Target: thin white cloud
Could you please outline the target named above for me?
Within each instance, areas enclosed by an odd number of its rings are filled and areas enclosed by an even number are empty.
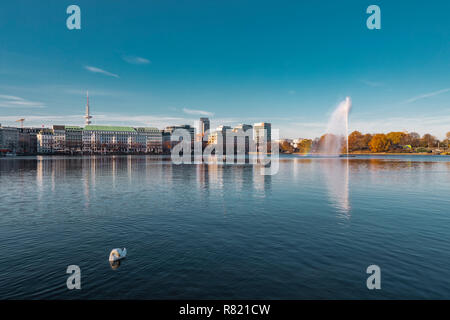
[[[438,91],[433,92],[420,95],[409,99],[403,102],[405,104],[411,103],[419,100],[436,96],[450,91],[450,88],[446,88]]]
[[[119,78],[119,75],[115,74],[99,68],[98,67],[90,66],[85,66],[84,68],[89,71],[94,73],[98,73],[106,75],[112,77]]]
[[[364,116],[356,115],[350,117],[350,123],[349,132],[356,130],[365,133],[386,133],[394,131],[401,131],[416,132],[422,135],[426,133],[430,133],[440,139],[444,139],[447,132],[450,132],[450,110],[442,107],[440,111],[432,114],[418,114],[415,116],[390,116],[382,117],[372,114],[365,114]],[[319,137],[326,132],[328,119],[326,118],[322,121],[313,120],[312,118],[309,122],[307,118],[302,117],[303,119],[299,120],[295,119],[287,120],[272,119],[272,129],[276,128],[280,129],[280,137],[285,138],[312,138]]]
[[[405,117],[395,116],[370,120],[366,120],[366,118],[356,119],[350,119],[350,131],[357,130],[366,133],[387,133],[393,131],[400,131],[417,132],[422,135],[426,133],[429,133],[441,139],[445,137],[446,132],[450,131],[450,114],[449,110],[443,109],[441,113],[426,115],[418,115],[415,117]]]
[[[175,117],[163,115],[159,116],[147,115],[127,115],[111,113],[99,114],[93,113],[92,124],[103,125],[132,126],[133,127],[145,126],[156,127],[161,129],[167,126],[177,124],[194,124],[195,119],[188,119],[180,117]],[[49,127],[56,124],[63,125],[75,125],[84,126],[83,114],[59,115],[50,115],[30,115],[26,116],[27,126],[44,126]],[[14,126],[17,119],[21,117],[21,115],[9,115],[1,117],[2,123],[8,124]]]
[[[42,108],[46,106],[41,102],[31,101],[30,101],[20,97],[16,96],[9,95],[5,95],[1,94],[0,97],[0,107],[5,108],[21,108],[25,107],[36,108]]]
[[[183,112],[187,114],[195,115],[208,116],[212,117],[214,114],[214,113],[202,110],[196,110],[185,108],[183,108]]]
[[[150,60],[142,57],[134,56],[125,56],[124,55],[123,60],[127,62],[127,63],[141,65],[146,64],[150,64],[151,62]]]
[[[368,86],[373,87],[378,87],[383,86],[383,83],[369,80],[361,79],[363,80],[359,80],[363,83]]]
[[[89,96],[117,96],[118,94],[118,92],[116,91],[94,90],[89,89]],[[77,89],[72,89],[68,88],[70,89],[65,89],[64,92],[69,94],[76,95],[86,96],[87,92],[87,90]]]
[[[23,100],[23,98],[17,97],[18,96],[4,95],[0,95],[0,99],[13,100]]]

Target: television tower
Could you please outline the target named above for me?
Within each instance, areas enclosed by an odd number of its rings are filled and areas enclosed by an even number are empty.
[[[92,119],[92,116],[90,116],[89,101],[88,90],[87,92],[87,98],[86,111],[86,115],[84,116],[85,120],[85,124],[88,125],[92,124],[91,123],[90,119]]]

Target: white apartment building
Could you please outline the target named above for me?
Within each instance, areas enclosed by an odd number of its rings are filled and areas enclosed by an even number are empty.
[[[53,144],[52,146],[53,152],[62,152],[66,151],[66,135],[65,126],[61,125],[55,125],[52,127],[53,135]]]
[[[270,152],[271,136],[271,123],[267,123],[263,122],[261,123],[256,123],[253,125],[254,135],[253,133],[254,140],[256,144],[256,150],[259,152]],[[266,146],[263,145],[266,144]]]
[[[137,140],[137,131],[131,127],[110,126],[88,125],[84,127],[82,139],[83,143],[83,152],[96,152],[106,153],[115,152],[138,152],[142,146],[139,146]]]
[[[53,130],[49,129],[42,129],[37,135],[37,152],[42,154],[43,153],[53,153]]]

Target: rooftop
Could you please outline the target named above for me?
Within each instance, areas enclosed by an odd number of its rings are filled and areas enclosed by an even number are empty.
[[[124,132],[136,132],[136,130],[135,129],[131,127],[113,126],[93,125],[86,125],[84,128],[85,131],[105,131]]]
[[[159,129],[152,127],[139,127],[135,129],[139,132],[159,132]]]

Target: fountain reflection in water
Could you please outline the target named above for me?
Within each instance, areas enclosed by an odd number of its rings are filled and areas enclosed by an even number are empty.
[[[325,182],[328,190],[329,198],[332,202],[337,210],[337,211],[341,213],[343,217],[350,218],[351,205],[350,201],[349,192],[349,159],[323,159],[323,171],[325,175]]]

